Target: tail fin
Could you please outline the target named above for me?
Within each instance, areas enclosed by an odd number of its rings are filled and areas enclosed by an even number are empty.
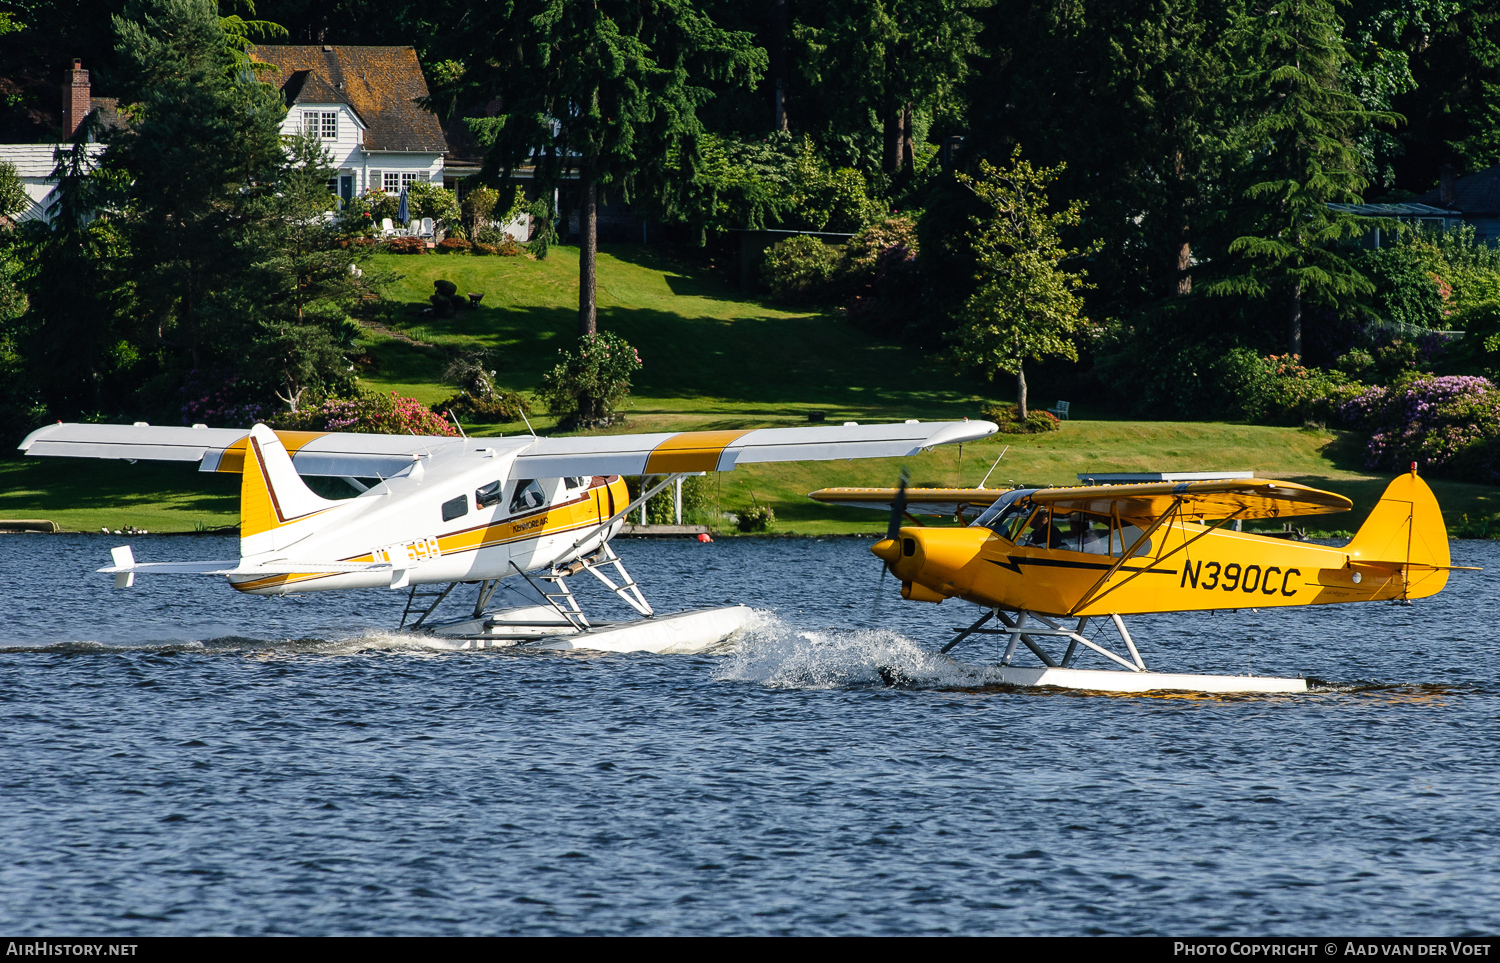
[[[279,549],[305,536],[309,531],[299,523],[341,504],[337,501],[325,499],[312,492],[299,477],[283,444],[273,431],[261,423],[252,428],[248,441],[242,476],[241,499],[241,555],[250,556]]]
[[[1414,468],[1392,481],[1365,522],[1345,549],[1353,562],[1398,564],[1406,566],[1407,598],[1416,598],[1434,595],[1446,585],[1451,559],[1446,528],[1437,500],[1429,487],[1417,474]]]

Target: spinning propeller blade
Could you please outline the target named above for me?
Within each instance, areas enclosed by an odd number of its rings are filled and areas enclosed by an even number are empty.
[[[906,491],[909,480],[909,474],[903,466],[900,476],[898,489],[892,505],[886,536],[890,540],[894,540],[898,537],[902,518],[907,503]]]

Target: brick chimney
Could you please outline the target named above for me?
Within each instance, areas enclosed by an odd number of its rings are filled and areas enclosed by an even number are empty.
[[[89,72],[81,68],[81,59],[74,59],[72,69],[65,71],[62,89],[62,123],[65,139],[71,139],[89,112],[91,103],[91,89]]]
[[[1439,172],[1440,183],[1439,192],[1441,206],[1450,207],[1456,202],[1456,189],[1457,171],[1455,166],[1451,164],[1440,165]]]

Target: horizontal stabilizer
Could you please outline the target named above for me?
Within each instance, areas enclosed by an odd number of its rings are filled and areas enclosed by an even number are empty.
[[[242,560],[221,560],[193,562],[136,563],[128,565],[113,565],[98,569],[99,573],[112,574],[128,573],[244,576],[325,573],[346,573],[391,570],[391,563],[370,563],[339,561],[307,561],[279,560],[263,563],[247,563]]]

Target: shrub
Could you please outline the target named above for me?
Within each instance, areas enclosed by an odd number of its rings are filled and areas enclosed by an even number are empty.
[[[499,193],[490,187],[479,187],[470,190],[464,197],[461,203],[463,224],[469,236],[477,239],[481,230],[489,226],[490,221],[499,200]]]
[[[776,518],[774,511],[770,506],[757,506],[738,512],[736,526],[739,531],[748,533],[769,531],[775,524]]]
[[[861,229],[846,245],[841,273],[849,293],[848,310],[850,317],[879,328],[896,328],[904,324],[917,293],[916,272],[918,245],[916,223],[908,217],[892,217]]]
[[[1401,471],[1414,461],[1421,468],[1488,483],[1500,482],[1500,393],[1489,379],[1470,376],[1417,377],[1391,387],[1374,387],[1363,392],[1343,405],[1342,415],[1345,422],[1372,431],[1366,450],[1367,466]]]
[[[1338,420],[1344,404],[1364,390],[1364,386],[1351,380],[1347,373],[1303,366],[1295,355],[1261,357],[1248,348],[1234,348],[1210,365],[1210,374],[1219,388],[1225,413],[1252,423],[1290,425]]]
[[[388,252],[392,254],[425,254],[427,250],[425,241],[419,237],[400,236],[390,238],[386,243]]]
[[[631,375],[643,366],[638,352],[618,335],[605,332],[580,337],[576,352],[558,350],[564,359],[544,376],[538,394],[552,413],[572,427],[597,427],[614,423],[617,419],[616,410],[629,395]]]
[[[456,436],[457,432],[449,422],[413,398],[391,394],[367,393],[353,399],[328,399],[316,405],[305,406],[294,412],[277,415],[275,427],[298,430],[342,431],[368,433]]]
[[[490,244],[481,242],[477,242],[472,245],[471,253],[477,256],[493,256],[499,254],[498,248]]]
[[[831,292],[831,281],[839,264],[840,256],[838,249],[808,235],[796,235],[776,245],[766,253],[761,274],[762,282],[775,298],[790,303],[801,303],[827,297]]]
[[[440,253],[446,254],[457,253],[461,253],[469,251],[473,246],[470,241],[450,236],[445,238],[436,245],[436,250]]]
[[[409,213],[413,219],[432,218],[438,230],[460,223],[460,209],[454,192],[444,189],[440,184],[427,181],[416,181],[409,186]]]
[[[467,421],[492,424],[520,421],[523,414],[529,415],[532,410],[529,401],[513,389],[493,387],[487,394],[460,393],[435,406],[434,410],[440,414],[451,411],[454,416]]]
[[[1013,434],[1023,434],[1040,433],[1059,430],[1062,424],[1057,416],[1046,410],[1030,410],[1024,423],[1018,417],[1019,409],[1017,405],[1005,404],[986,405],[981,411],[983,418],[998,424],[1000,433]]]
[[[496,247],[496,253],[502,256],[512,257],[521,255],[525,250],[511,236],[505,235]]]

